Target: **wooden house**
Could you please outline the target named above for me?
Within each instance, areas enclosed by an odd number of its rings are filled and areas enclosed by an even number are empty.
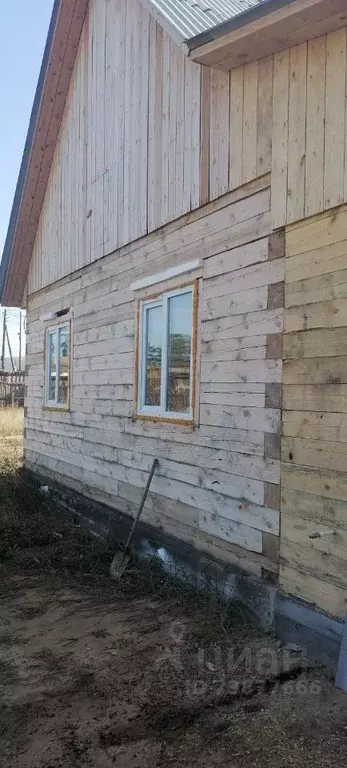
[[[147,525],[166,541],[189,547],[204,561],[223,563],[239,596],[250,594],[253,610],[281,615],[282,626],[289,618],[338,637],[347,606],[347,11],[344,0],[119,0],[56,0],[37,90],[1,268],[1,303],[27,308],[27,353],[25,415],[25,467],[116,511],[133,516],[154,457],[160,460],[143,516]]]

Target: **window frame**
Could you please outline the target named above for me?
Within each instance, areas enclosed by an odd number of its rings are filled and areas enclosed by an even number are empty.
[[[59,323],[50,324],[45,329],[45,353],[44,358],[45,362],[44,379],[44,405],[45,409],[64,411],[70,411],[71,387],[71,363],[72,343],[71,320],[64,319]],[[68,371],[68,395],[66,403],[58,403],[58,393],[60,369],[59,355],[56,353],[56,374],[55,397],[54,401],[49,399],[50,365],[49,353],[50,347],[49,339],[51,335],[56,335],[56,350],[58,351],[59,330],[68,328],[69,338]]]
[[[195,400],[196,343],[197,329],[196,315],[197,311],[197,281],[179,287],[166,290],[155,296],[138,300],[138,343],[137,366],[137,396],[136,411],[137,417],[165,421],[175,421],[193,423],[194,418]],[[192,296],[192,327],[190,365],[190,406],[188,412],[179,412],[167,411],[163,407],[167,397],[168,363],[169,302],[171,298],[182,295],[190,292]],[[163,323],[164,333],[162,349],[161,372],[161,402],[159,406],[151,406],[145,405],[146,370],[147,320],[147,314],[148,310],[162,305],[163,311]]]

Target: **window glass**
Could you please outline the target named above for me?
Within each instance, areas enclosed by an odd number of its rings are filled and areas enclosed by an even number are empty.
[[[160,406],[161,396],[162,347],[163,330],[162,325],[162,306],[157,306],[146,309],[146,340],[145,363],[146,367],[145,376],[145,398],[144,403],[148,406]]]
[[[45,373],[46,381],[46,404],[50,406],[67,406],[69,402],[70,353],[70,324],[56,328],[47,330],[46,335],[46,350],[47,348]]]
[[[58,403],[63,404],[68,404],[69,378],[69,327],[64,327],[59,329],[59,372],[58,395]]]
[[[139,413],[146,415],[188,419],[192,418],[192,378],[194,374],[194,367],[192,357],[194,328],[193,327],[193,305],[194,287],[163,293],[153,301],[145,301],[141,303],[140,326],[138,397]]]
[[[192,292],[187,292],[180,295],[174,296],[168,300],[168,345],[167,378],[167,412],[185,413],[190,411],[190,387],[191,365],[192,331]]]
[[[56,393],[56,378],[57,374],[56,357],[56,331],[48,334],[49,347],[48,350],[48,400],[55,401]]]

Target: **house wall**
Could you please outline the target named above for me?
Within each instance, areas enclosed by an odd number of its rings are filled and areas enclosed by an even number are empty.
[[[315,214],[343,203],[347,200],[347,150],[346,87],[347,55],[346,26],[338,30],[293,47],[274,55],[273,145],[272,162],[272,206],[273,224],[275,228]]]
[[[342,206],[334,211],[317,216],[289,227],[286,234],[286,290],[284,322],[283,421],[281,484],[282,488],[281,513],[281,557],[280,580],[282,589],[317,604],[319,608],[341,617],[346,614],[347,596],[347,258],[347,206]]]
[[[347,27],[225,73],[192,63],[138,0],[91,0],[79,47],[30,266],[26,293],[30,294],[153,230],[265,173],[272,171],[272,222],[274,230],[347,201],[347,123],[345,101],[347,62]]]
[[[191,62],[138,0],[91,0],[80,43],[38,229],[28,279],[27,292],[32,293],[226,192],[271,169],[272,57],[241,68],[230,74],[209,70]]]
[[[39,226],[27,285],[29,342],[25,463],[133,515],[154,455],[162,464],[145,510],[148,522],[261,577],[276,580],[278,560],[280,454],[279,445],[282,370],[283,232],[286,227],[286,296],[284,348],[281,531],[281,588],[341,617],[345,613],[346,574],[345,403],[345,308],[347,165],[346,71],[347,61],[346,27],[228,73],[193,65],[137,0],[92,0],[84,28]],[[201,256],[199,319],[199,409],[196,428],[140,422],[134,418],[135,297],[128,288],[132,280]],[[44,315],[68,306],[73,307],[74,349],[72,405],[70,414],[51,413],[42,408]]]
[[[229,563],[236,564],[258,576],[276,581],[278,568],[279,502],[279,447],[282,320],[283,311],[284,241],[280,235],[270,235],[270,191],[264,180],[253,183],[216,201],[151,235],[106,257],[101,263],[89,265],[68,278],[29,297],[25,439],[25,465],[133,515],[155,455],[161,461],[145,509],[146,521]],[[134,415],[135,335],[136,297],[129,287],[134,279],[159,272],[165,268],[188,260],[193,256],[203,259],[197,275],[200,283],[199,314],[198,388],[199,400],[195,428],[179,424],[144,422]],[[73,347],[71,411],[65,414],[43,408],[45,315],[68,307],[72,307]]]

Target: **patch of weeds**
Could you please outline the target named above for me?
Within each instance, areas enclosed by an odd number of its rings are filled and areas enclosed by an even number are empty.
[[[65,671],[66,667],[66,657],[64,658],[60,657],[55,654],[48,648],[44,648],[35,654],[35,657],[43,662],[49,671],[54,674]]]
[[[0,646],[4,646],[9,647],[17,644],[22,641],[12,633],[6,633],[2,635],[0,635]]]
[[[18,678],[17,669],[13,662],[8,660],[0,659],[0,683],[3,685],[7,685],[11,684]]]
[[[91,632],[88,634],[98,639],[104,639],[110,635],[110,634],[107,630],[102,628],[99,628]]]
[[[92,580],[96,577],[108,577],[109,568],[116,546],[112,539],[93,538],[85,534],[73,521],[63,514],[54,500],[50,497],[43,496],[40,492],[26,485],[19,475],[12,477],[0,476],[0,562],[46,572],[66,577],[79,576]]]
[[[95,588],[101,598],[113,596],[120,599],[153,597],[170,605],[174,608],[182,608],[190,618],[194,617],[194,635],[190,642],[207,645],[216,641],[228,643],[235,629],[240,637],[240,628],[244,627],[244,633],[249,635],[251,624],[243,606],[225,600],[213,579],[212,575],[207,574],[205,580],[209,588],[208,592],[198,588],[197,580],[178,567],[171,573],[164,572],[162,561],[156,557],[141,561],[133,552],[123,577],[118,581],[110,581],[109,570],[115,552],[122,548],[122,544],[113,537],[104,538],[87,535],[77,523],[62,510],[51,494],[42,495],[40,491],[26,484],[21,476],[7,477],[0,474],[0,560],[7,570],[10,565],[37,573],[42,573]]]
[[[94,684],[95,677],[95,673],[91,670],[80,668],[75,671],[74,676],[75,685],[78,690],[82,689],[87,690]]]

